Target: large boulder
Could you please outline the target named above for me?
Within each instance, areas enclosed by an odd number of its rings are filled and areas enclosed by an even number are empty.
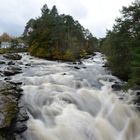
[[[111,86],[114,91],[120,91],[122,88],[122,84],[118,82],[116,82]]]
[[[6,68],[5,68],[3,72],[4,75],[6,76],[10,76],[23,72],[21,71],[22,69],[18,66],[10,66]]]
[[[23,57],[22,56],[16,53],[8,53],[2,56],[4,57],[11,60],[19,60]]]
[[[16,64],[12,61],[10,61],[6,64],[9,65],[14,65]]]
[[[75,66],[73,67],[76,69],[81,69],[79,67]]]
[[[27,114],[25,109],[18,105],[19,99],[22,94],[21,95],[22,89],[18,86],[22,83],[18,83],[10,82],[0,81],[0,140],[13,140],[15,139],[14,136],[15,133],[20,133],[26,130],[27,128],[25,121],[28,119],[28,115]]]
[[[16,90],[16,86],[7,82],[0,81],[0,129],[9,127],[11,123],[12,119],[14,119],[15,116],[17,111],[17,99],[20,95]]]
[[[4,61],[0,61],[0,65],[1,65],[6,63]]]

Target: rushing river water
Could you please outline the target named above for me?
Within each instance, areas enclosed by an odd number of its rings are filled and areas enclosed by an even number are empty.
[[[81,64],[66,63],[62,62],[53,61],[49,61],[32,57],[24,54],[21,61],[25,64],[29,63],[32,65],[27,68],[23,65],[21,65],[23,68],[23,73],[13,76],[13,80],[18,81],[22,81],[23,83],[24,94],[22,98],[23,101],[30,117],[27,123],[28,129],[24,135],[26,140],[140,140],[140,114],[136,111],[134,105],[130,103],[133,97],[130,90],[130,94],[126,94],[121,91],[112,91],[111,85],[115,82],[120,82],[118,79],[110,74],[102,67],[105,63],[103,58],[101,54],[97,52],[96,56],[83,60]]]

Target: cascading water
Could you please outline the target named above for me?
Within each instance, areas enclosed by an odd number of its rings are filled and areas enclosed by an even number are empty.
[[[58,62],[50,61],[34,58],[28,55],[24,54],[21,61],[25,64],[27,63],[31,63],[31,67],[27,68],[23,67],[24,71],[22,74],[17,75],[13,77],[13,80],[21,81],[24,83],[22,87],[24,89],[24,93],[23,100],[28,112],[30,118],[27,123],[28,128],[24,136],[26,140],[140,140],[140,114],[136,111],[134,105],[130,103],[132,98],[131,94],[125,94],[121,91],[116,92],[112,90],[111,85],[115,82],[121,82],[117,78],[107,73],[103,67],[104,61],[102,56],[99,52],[95,56],[90,58],[82,61],[83,62],[81,65],[69,63]],[[120,96],[124,98],[120,100]]]

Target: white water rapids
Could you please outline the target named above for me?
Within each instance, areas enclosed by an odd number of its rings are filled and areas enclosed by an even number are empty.
[[[112,90],[111,85],[115,82],[120,80],[110,74],[103,68],[104,60],[101,54],[97,52],[96,56],[83,60],[81,65],[76,64],[45,60],[32,57],[24,54],[21,61],[25,64],[28,63],[32,64],[27,69],[23,64],[23,73],[13,76],[13,80],[17,81],[21,81],[24,83],[22,87],[24,90],[23,100],[28,112],[30,118],[27,122],[28,129],[24,135],[26,140],[140,140],[140,114],[136,111],[134,105],[130,103],[133,96],[129,93],[124,93],[121,91],[116,92]]]

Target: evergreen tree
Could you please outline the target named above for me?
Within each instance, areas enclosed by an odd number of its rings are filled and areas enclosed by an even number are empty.
[[[41,8],[42,14],[40,18],[34,19],[29,20],[29,21],[26,26],[24,32],[24,39],[28,42],[29,46],[29,50],[31,54],[40,57],[51,59],[71,60],[73,61],[82,56],[83,58],[86,54],[93,53],[96,42],[94,42],[95,38],[89,33],[91,37],[86,38],[88,37],[83,33],[85,33],[85,29],[81,26],[79,22],[74,20],[72,16],[68,15],[63,15],[65,14],[59,15],[56,6],[53,6],[50,10],[46,4],[45,4],[42,9]],[[88,45],[88,47],[86,46],[86,42],[90,42]],[[81,54],[81,52],[85,52]]]
[[[114,26],[112,31],[108,31],[108,33],[104,42],[103,45],[102,49],[103,51],[107,56],[109,64],[112,70],[115,74],[123,79],[128,80],[128,85],[132,86],[132,85],[136,84],[140,84],[140,1],[136,1],[131,4],[131,5],[127,7],[123,7],[122,12],[121,10],[122,16],[123,17],[116,19],[116,23]]]

